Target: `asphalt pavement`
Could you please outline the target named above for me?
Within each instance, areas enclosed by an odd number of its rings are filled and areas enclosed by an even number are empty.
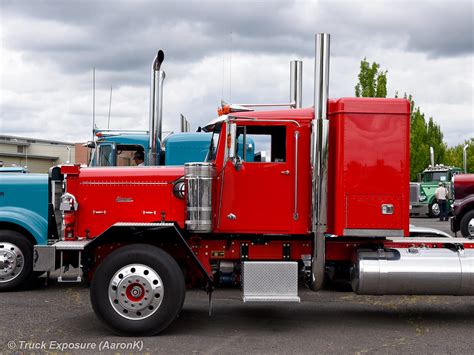
[[[182,314],[165,332],[157,336],[142,338],[124,338],[113,335],[94,315],[89,300],[89,289],[83,284],[59,284],[53,281],[46,287],[40,278],[32,289],[24,292],[0,293],[0,353],[60,353],[64,351],[72,353],[170,354],[316,354],[388,354],[408,353],[437,354],[470,354],[474,352],[474,297],[436,296],[359,296],[352,293],[332,290],[313,292],[303,287],[299,290],[302,303],[249,304],[241,302],[240,291],[234,288],[214,291],[212,317],[208,316],[208,297],[203,291],[196,290],[188,291]],[[425,218],[413,218],[411,224],[437,227],[449,232],[449,223]]]
[[[450,222],[448,221],[439,221],[439,219],[435,218],[430,218],[426,216],[418,216],[420,217],[416,217],[410,218],[410,224],[421,227],[426,227],[435,228],[441,230],[454,236],[454,233],[451,231],[450,226]],[[459,232],[456,236],[460,237],[462,236]]]

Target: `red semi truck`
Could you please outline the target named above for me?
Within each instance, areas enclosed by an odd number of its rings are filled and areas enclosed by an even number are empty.
[[[468,238],[474,238],[474,174],[464,174],[462,175],[456,175],[453,180],[454,190],[453,216],[451,218],[451,230],[455,233],[460,231],[463,237]]]
[[[91,301],[96,315],[116,332],[122,334],[156,334],[166,328],[179,314],[183,305],[186,287],[203,287],[209,294],[220,285],[240,285],[244,302],[298,301],[298,277],[303,273],[306,284],[315,291],[321,289],[326,275],[336,275],[347,280],[357,294],[441,294],[474,295],[474,242],[464,239],[427,238],[409,239],[409,101],[402,99],[351,98],[328,99],[329,34],[318,34],[316,40],[314,107],[300,108],[301,81],[294,79],[290,109],[251,111],[247,105],[223,106],[218,117],[203,129],[213,133],[206,162],[187,164],[177,167],[113,168],[84,168],[77,166],[63,166],[51,170],[52,179],[65,184],[66,188],[60,204],[63,217],[63,239],[50,247],[35,249],[37,271],[46,271],[54,265],[80,265],[83,273],[91,282]],[[239,157],[239,145],[251,140],[255,143],[253,159],[246,157],[246,148]],[[156,58],[153,67],[153,76],[158,79],[164,75]],[[159,93],[153,96],[158,104],[162,101]]]

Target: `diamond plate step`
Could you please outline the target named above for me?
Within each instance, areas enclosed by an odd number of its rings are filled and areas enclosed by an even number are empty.
[[[292,262],[246,261],[242,263],[242,298],[244,302],[300,302],[298,295],[298,262]]]

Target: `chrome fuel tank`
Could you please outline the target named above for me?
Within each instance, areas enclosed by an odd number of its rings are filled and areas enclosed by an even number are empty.
[[[372,295],[474,295],[474,249],[456,249],[453,245],[453,249],[437,248],[398,248],[374,251],[358,250],[357,255],[357,261],[351,273],[351,280],[353,289],[357,294]]]

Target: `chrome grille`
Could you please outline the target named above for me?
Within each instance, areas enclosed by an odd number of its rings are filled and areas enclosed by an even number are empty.
[[[410,203],[419,202],[420,192],[420,184],[418,183],[410,183]]]
[[[452,199],[454,198],[452,184],[450,183],[446,183],[445,186],[448,192],[448,199]]]
[[[59,209],[61,202],[61,197],[64,191],[63,186],[63,181],[53,180],[51,182],[51,192],[52,196],[51,201],[52,202],[55,219],[56,225],[56,229],[58,234],[61,232],[62,228],[62,214],[60,210]]]

